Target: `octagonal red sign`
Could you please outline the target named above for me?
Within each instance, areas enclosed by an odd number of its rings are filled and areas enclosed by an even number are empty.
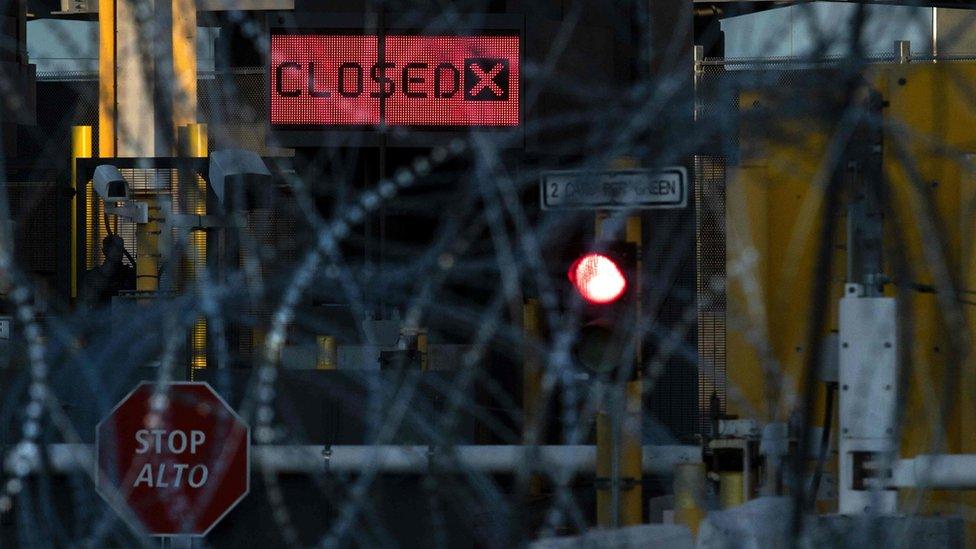
[[[161,387],[144,381],[121,401],[97,427],[96,438],[97,467],[96,486],[99,493],[124,518],[150,535],[204,535],[246,495],[249,489],[249,430],[246,424],[206,382],[173,382]]]

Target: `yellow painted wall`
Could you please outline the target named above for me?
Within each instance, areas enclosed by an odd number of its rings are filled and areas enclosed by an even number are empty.
[[[824,121],[806,117],[778,120],[774,139],[768,139],[768,127],[745,128],[741,135],[743,154],[741,165],[730,170],[727,203],[729,296],[727,337],[730,387],[728,410],[741,416],[784,421],[803,399],[799,391],[804,363],[810,350],[806,341],[811,316],[812,276],[824,214],[822,186],[829,173],[824,168],[825,134]],[[842,289],[843,253],[835,253],[829,308],[833,312]],[[776,109],[775,105],[767,104],[761,94],[744,94],[741,103],[744,109]],[[827,330],[836,329],[836,314],[831,312]],[[816,417],[823,415],[818,392]]]
[[[900,228],[901,235],[892,235],[906,253],[914,281],[933,285],[948,275],[958,288],[975,288],[972,246],[973,201],[976,183],[967,164],[967,155],[976,151],[976,113],[972,86],[976,79],[976,66],[970,63],[944,63],[886,67],[879,79],[889,102],[885,120],[892,127],[886,138],[885,167],[898,217],[892,225]],[[976,417],[974,401],[973,353],[963,346],[963,355],[952,358],[949,334],[954,333],[968,340],[974,328],[973,308],[954,299],[942,300],[936,295],[915,293],[910,307],[914,334],[908,398],[901,451],[905,457],[923,453],[952,452],[976,452]],[[903,509],[969,515],[967,505],[976,505],[976,492],[946,492],[929,494],[907,493],[902,498]],[[947,417],[940,421],[940,405],[955,399]],[[962,323],[953,323],[953,315],[962,315]],[[973,526],[969,527],[969,542],[974,540]]]
[[[823,215],[819,192],[828,137],[834,132],[830,121],[788,116],[789,110],[769,110],[777,131],[744,126],[741,136],[743,156],[740,166],[730,170],[727,201],[729,296],[728,309],[729,411],[744,416],[783,420],[796,404],[803,361],[806,329],[811,313],[810,292],[819,228]],[[938,264],[961,288],[976,291],[976,244],[973,239],[976,217],[976,181],[966,156],[976,152],[976,63],[940,63],[873,66],[865,76],[883,94],[885,133],[884,167],[896,218],[886,220],[886,260],[889,267],[896,251],[905,255],[910,271],[911,282],[934,284],[939,280]],[[948,331],[954,330],[971,340],[976,332],[976,307],[927,293],[911,293],[912,359],[903,428],[902,456],[944,451],[976,453],[976,359],[971,351],[951,362]],[[976,492],[965,493],[905,494],[901,503],[904,509],[972,515],[964,505],[976,506]],[[833,216],[839,224],[831,290],[830,327],[837,327],[836,306],[844,280],[843,211]],[[744,91],[739,97],[743,112],[767,106],[764,91]],[[946,420],[939,423],[939,404],[947,400],[942,392],[947,388],[957,401]],[[953,325],[951,317],[961,311],[963,323]],[[959,296],[976,304],[976,293]]]

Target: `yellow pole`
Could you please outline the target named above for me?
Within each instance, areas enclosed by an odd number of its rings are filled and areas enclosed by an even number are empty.
[[[99,0],[98,6],[99,40],[99,96],[98,148],[100,157],[107,158],[116,157],[116,128],[117,106],[116,83],[116,0]]]
[[[102,158],[114,158],[117,154],[117,39],[116,0],[98,0],[99,50],[98,68],[99,74],[98,103],[98,155]],[[103,234],[108,229],[101,223],[96,223],[93,217],[98,210],[95,198],[91,192],[87,194],[86,213],[87,255],[86,268],[91,268],[98,264],[98,255]],[[96,235],[95,227],[100,227]]]
[[[175,82],[173,104],[174,129],[186,125],[194,126],[197,118],[197,60],[196,55],[197,17],[196,0],[172,0],[172,53]],[[203,150],[206,151],[206,131],[204,126],[203,134],[204,142]],[[195,130],[189,129],[191,134]]]
[[[208,154],[208,129],[207,124],[201,123],[191,123],[187,125],[187,153],[190,157],[199,158],[205,158]],[[203,192],[205,198],[206,185],[202,178],[198,182],[198,190]],[[203,203],[204,211],[206,206],[205,201]]]
[[[596,417],[597,449],[597,457],[596,478],[605,481],[611,481],[612,453],[612,431],[611,416],[603,405]],[[612,514],[612,500],[611,489],[609,485],[597,485],[597,525],[604,528],[613,526],[614,522]]]
[[[642,484],[641,409],[642,384],[640,380],[627,382],[623,388],[623,415],[620,419],[619,456],[619,485],[618,520],[614,521],[613,512],[612,489],[611,485],[597,486],[597,524],[602,527],[635,525],[643,522]],[[604,408],[597,413],[597,478],[613,482],[612,474],[613,460],[613,423],[612,411]]]
[[[73,299],[77,298],[78,263],[77,224],[77,197],[78,187],[76,159],[81,158],[92,158],[92,126],[73,126],[71,136],[72,145],[71,160],[71,187],[72,191],[70,221],[70,297]]]
[[[333,336],[317,336],[318,355],[317,362],[317,370],[337,370],[337,339]]]
[[[194,323],[191,339],[191,377],[196,369],[207,367],[207,321],[202,317]],[[208,141],[207,124],[191,123],[186,126],[186,135],[187,141],[185,147],[186,153],[189,157],[202,158],[208,156]],[[193,279],[197,279],[206,267],[207,249],[206,231],[195,231],[190,234],[194,256],[191,262],[193,271],[191,275]],[[195,182],[193,212],[198,215],[206,215],[207,182],[201,177],[195,176]],[[176,42],[174,37],[174,65],[176,60]],[[176,25],[174,20],[174,34]]]
[[[621,518],[624,525],[640,524],[643,520],[642,495],[642,399],[643,395],[641,378],[642,354],[642,339],[638,333],[635,338],[635,379],[625,383],[625,406],[622,430],[621,470],[623,478],[633,478],[637,481],[634,487],[622,493],[621,508]],[[642,290],[640,273],[643,272],[640,254],[642,243],[642,230],[641,217],[636,215],[627,217],[625,229],[625,238],[628,243],[633,243],[638,251],[638,258],[636,262],[637,278],[633,281],[636,294],[633,316],[634,326],[639,326],[642,312]]]
[[[642,490],[642,431],[641,427],[642,403],[642,383],[640,379],[641,351],[641,342],[638,336],[635,340],[635,366],[637,370],[637,379],[625,382],[622,391],[622,417],[618,418],[620,433],[618,443],[619,455],[619,500],[616,505],[619,520],[615,521],[613,515],[614,503],[612,499],[614,490],[612,486],[599,486],[597,493],[597,523],[604,527],[613,525],[626,526],[643,523]],[[612,482],[613,454],[613,426],[612,410],[603,409],[597,413],[597,478],[608,479]],[[627,242],[636,244],[639,250],[642,241],[641,220],[639,216],[629,216],[625,224],[625,238]],[[595,232],[598,239],[605,236],[603,224],[609,216],[606,212],[597,212]],[[640,318],[640,303],[641,299],[640,276],[635,282],[636,294],[633,323]],[[639,260],[636,271],[642,272]],[[611,391],[617,392],[617,387],[611,387]]]
[[[640,380],[626,382],[624,393],[624,414],[621,427],[621,439],[620,466],[622,479],[633,479],[633,485],[621,491],[620,512],[621,526],[628,526],[643,523],[642,490],[642,449],[641,442],[642,384]]]

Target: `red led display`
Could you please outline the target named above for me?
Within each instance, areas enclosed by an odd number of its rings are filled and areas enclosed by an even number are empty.
[[[376,35],[272,35],[270,78],[272,126],[328,126],[385,124],[391,126],[518,126],[520,122],[519,94],[520,56],[518,35],[472,36],[419,36],[387,35],[383,55],[380,59]]]
[[[385,110],[386,122],[390,125],[440,126],[517,126],[519,122],[519,38],[514,36],[447,37],[429,36],[386,36],[385,58],[388,63],[395,64],[401,93],[395,93],[386,99]]]
[[[271,125],[362,125],[377,124],[380,119],[380,102],[377,83],[369,77],[369,71],[378,58],[378,41],[376,36],[322,35],[271,35],[271,90],[270,113]]]

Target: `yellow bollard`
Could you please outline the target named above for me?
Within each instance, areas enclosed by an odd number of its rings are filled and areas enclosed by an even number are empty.
[[[71,187],[72,191],[70,221],[70,297],[76,300],[78,289],[78,241],[77,197],[78,187],[76,159],[81,158],[92,158],[92,126],[73,126],[71,136],[72,147],[71,154]]]
[[[675,467],[674,489],[675,505],[675,522],[686,525],[691,531],[693,536],[697,536],[700,523],[704,517],[705,513],[702,507],[705,491],[705,465],[701,463],[690,463],[688,464],[680,464]]]
[[[720,502],[723,509],[739,506],[745,502],[745,497],[742,472],[719,472],[720,492]]]
[[[316,340],[318,349],[317,358],[317,370],[337,370],[337,339],[333,336],[317,336]]]

